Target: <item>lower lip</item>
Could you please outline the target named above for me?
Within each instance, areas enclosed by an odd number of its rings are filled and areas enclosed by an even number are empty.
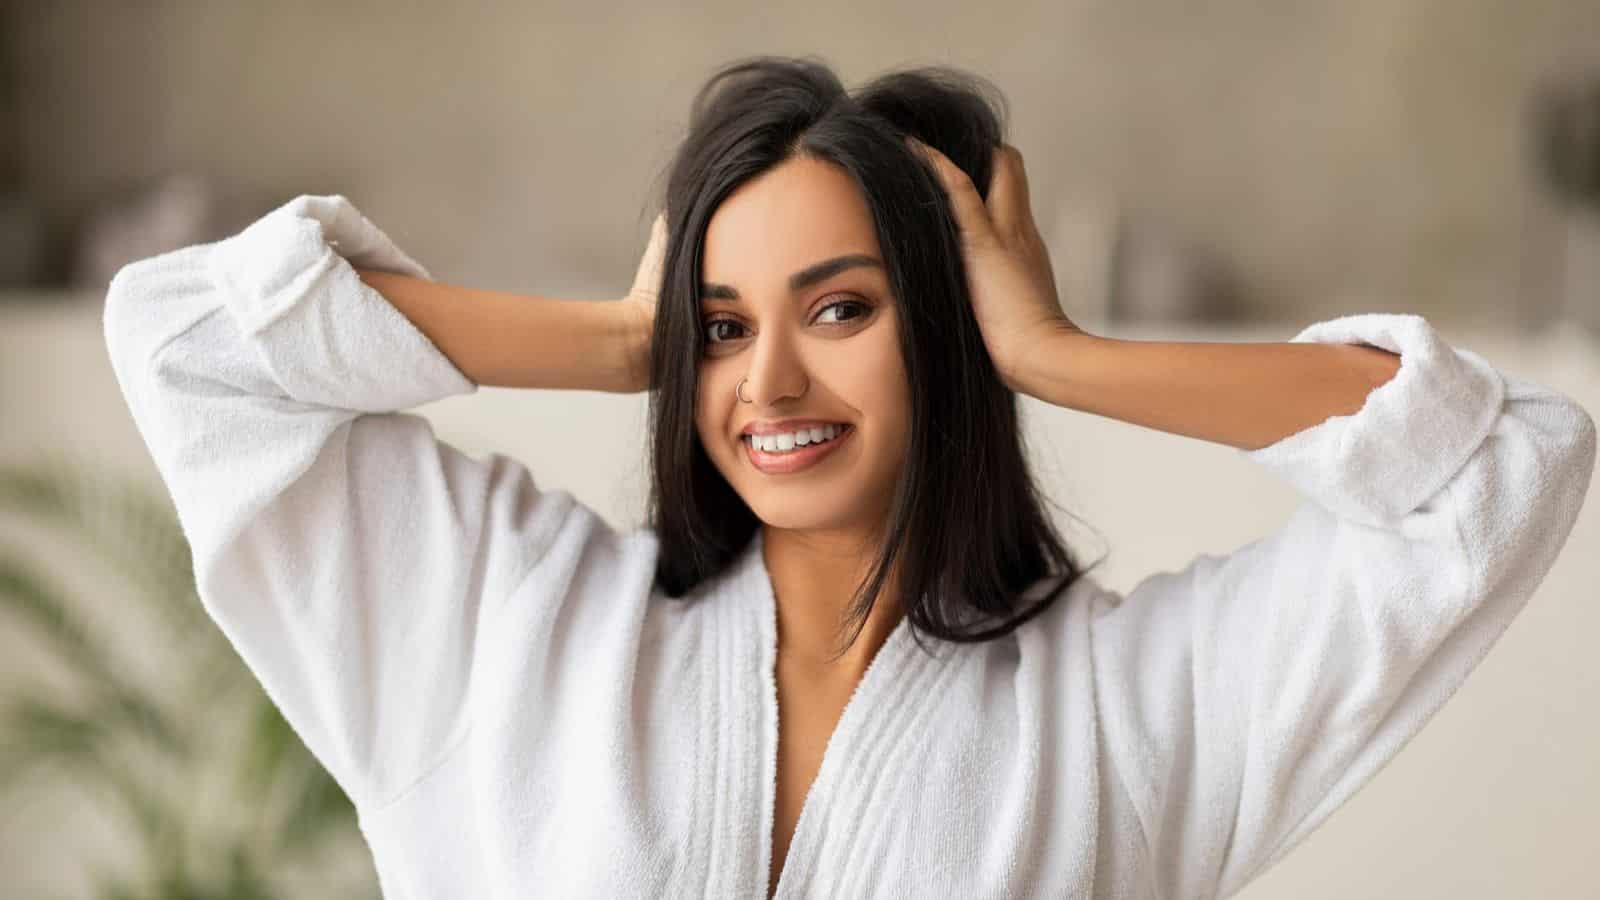
[[[855,428],[851,426],[829,441],[782,453],[771,453],[756,449],[741,438],[751,462],[757,469],[767,474],[786,474],[809,468],[825,458],[854,435]]]

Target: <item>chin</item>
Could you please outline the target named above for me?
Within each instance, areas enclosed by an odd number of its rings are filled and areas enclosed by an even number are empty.
[[[790,502],[775,496],[769,489],[760,497],[745,496],[746,503],[765,526],[787,530],[808,530],[837,528],[852,520],[854,510],[827,502],[825,497],[817,496],[814,492],[809,496]]]
[[[766,526],[777,529],[800,531],[815,530],[842,531],[859,528],[863,522],[874,520],[874,511],[862,502],[862,492],[853,490],[818,490],[816,485],[796,485],[785,488],[766,486],[741,495],[758,519]]]

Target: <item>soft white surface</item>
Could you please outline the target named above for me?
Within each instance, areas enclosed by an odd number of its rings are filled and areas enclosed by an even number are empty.
[[[345,261],[426,274],[341,197],[299,197],[232,240],[178,251],[128,267],[113,285],[104,320],[118,377],[190,535],[205,603],[303,736],[356,800],[391,896],[513,896],[531,880],[572,893],[749,895],[764,883],[774,715],[770,691],[772,598],[756,552],[688,608],[648,596],[654,537],[616,531],[504,455],[478,460],[436,443],[426,419],[387,412],[474,390],[408,322],[356,279]],[[917,896],[1074,889],[1104,897],[1230,895],[1309,833],[1396,752],[1454,690],[1539,585],[1573,525],[1594,464],[1594,423],[1572,399],[1452,347],[1418,316],[1374,314],[1319,323],[1294,339],[1371,342],[1402,353],[1403,369],[1362,408],[1251,454],[1215,448],[1299,489],[1266,538],[1162,566],[1119,598],[1088,581],[1010,639],[928,660],[897,630],[847,709],[801,820],[781,896]],[[1137,513],[1149,529],[1170,521],[1160,506]],[[542,434],[573,434],[546,416]]]

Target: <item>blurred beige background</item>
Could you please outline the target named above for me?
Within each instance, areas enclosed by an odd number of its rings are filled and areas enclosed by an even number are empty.
[[[1,5],[8,78],[0,184],[26,200],[38,237],[32,283],[7,286],[0,304],[0,462],[68,452],[87,466],[160,485],[111,376],[99,329],[103,274],[131,258],[227,234],[298,193],[344,193],[440,280],[538,294],[607,299],[626,290],[691,93],[716,66],[751,53],[820,54],[850,84],[907,64],[953,64],[990,78],[1010,101],[1010,139],[1027,157],[1036,214],[1051,244],[1069,315],[1100,333],[1155,339],[1285,340],[1314,320],[1365,311],[1417,312],[1506,371],[1559,388],[1600,414],[1600,295],[1587,231],[1543,189],[1529,150],[1529,102],[1542,84],[1600,60],[1600,5],[1593,0],[1354,0],[1344,3],[1065,2],[1004,4],[859,2],[797,5],[400,4],[15,3]],[[1600,897],[1590,858],[1600,826],[1600,684],[1591,649],[1600,629],[1600,504],[1590,499],[1563,555],[1526,612],[1424,733],[1309,840],[1242,894],[1247,899]],[[1061,524],[1089,558],[1111,549],[1096,578],[1114,588],[1255,539],[1284,520],[1296,495],[1227,448],[1026,402],[1030,447],[1049,496],[1096,531]],[[421,409],[445,439],[471,453],[507,453],[622,526],[640,522],[643,506],[643,397],[488,389]],[[0,881],[19,896],[95,897],[86,860],[127,850],[94,806],[56,790],[0,799]],[[0,539],[31,547],[81,587],[90,616],[117,634],[138,618],[90,561],[0,516]],[[0,676],[47,664],[0,617]],[[363,847],[341,849],[359,871]]]

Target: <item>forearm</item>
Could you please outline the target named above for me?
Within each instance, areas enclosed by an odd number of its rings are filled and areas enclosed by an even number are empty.
[[[616,302],[555,299],[449,285],[390,272],[356,269],[362,280],[380,293],[434,343],[468,379],[481,386],[593,390],[623,392],[638,390],[635,325]]]
[[[1060,332],[1041,338],[1016,373],[1021,391],[1052,404],[1248,450],[1259,449],[1333,417],[1360,411],[1369,393],[1390,380],[1399,370],[1399,356],[1381,349],[1362,345],[1311,343],[1214,343],[1117,340],[1083,333]]]

